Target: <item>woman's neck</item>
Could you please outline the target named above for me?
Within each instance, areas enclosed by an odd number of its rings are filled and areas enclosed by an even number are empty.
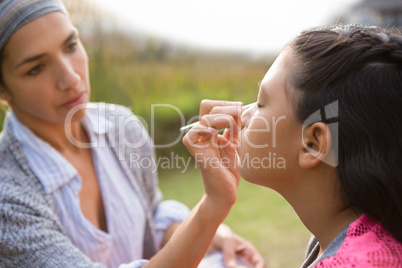
[[[62,153],[67,151],[72,152],[78,151],[80,147],[75,144],[76,142],[87,143],[88,139],[85,131],[80,122],[75,122],[68,125],[62,124],[54,124],[38,129],[32,130],[36,135],[48,143],[54,148],[58,151]]]
[[[19,118],[17,114],[16,115],[22,124],[23,124],[33,132],[37,136],[48,143],[54,148],[61,153],[66,152],[74,152],[79,150],[79,146],[76,145],[76,142],[87,143],[89,139],[88,138],[86,133],[79,120],[70,124],[60,123],[52,123],[41,120],[32,119],[26,120]]]

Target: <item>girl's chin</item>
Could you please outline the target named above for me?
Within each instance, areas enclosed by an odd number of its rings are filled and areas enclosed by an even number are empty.
[[[247,181],[251,183],[253,183],[252,179],[250,175],[247,171],[247,170],[241,167],[241,164],[239,167],[239,172],[242,178]]]

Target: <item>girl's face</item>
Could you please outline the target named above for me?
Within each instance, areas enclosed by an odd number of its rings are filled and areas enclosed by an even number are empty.
[[[302,126],[294,117],[290,99],[293,90],[290,89],[286,79],[289,73],[288,66],[288,62],[292,54],[291,49],[285,48],[268,71],[260,84],[257,105],[246,110],[242,115],[242,121],[245,127],[240,134],[240,142],[238,152],[240,162],[239,167],[242,177],[251,182],[273,188],[277,188],[279,183],[284,183],[293,177],[291,173],[296,164],[298,167],[298,149],[300,149],[301,139],[301,130]]]
[[[7,101],[21,122],[33,124],[40,123],[63,124],[67,113],[75,106],[86,103],[89,98],[90,91],[88,71],[88,60],[86,52],[78,37],[77,31],[65,14],[58,12],[53,12],[42,16],[26,24],[16,31],[5,46],[1,68],[5,84],[0,86],[0,97]],[[80,120],[84,115],[86,110],[81,110],[74,115],[73,120]]]

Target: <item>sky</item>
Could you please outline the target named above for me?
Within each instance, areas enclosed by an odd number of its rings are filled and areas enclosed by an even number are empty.
[[[109,12],[115,14],[128,27],[181,44],[187,44],[206,49],[226,50],[253,53],[276,53],[289,41],[302,30],[335,22],[340,15],[352,5],[361,0],[196,0],[97,0],[97,2]]]

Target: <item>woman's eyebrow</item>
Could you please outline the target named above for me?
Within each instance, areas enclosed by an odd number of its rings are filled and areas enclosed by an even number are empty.
[[[69,43],[77,34],[75,30],[74,29],[71,33],[66,39],[63,43],[62,45],[64,46],[65,45]]]
[[[30,62],[35,61],[41,58],[47,54],[48,53],[41,53],[41,54],[28,57],[24,59],[18,64],[16,65],[15,69],[16,69],[25,64]],[[64,46],[70,42],[76,35],[76,31],[73,30],[71,33],[65,40],[62,44],[62,46]]]
[[[18,64],[15,66],[15,70],[16,69],[25,64],[30,62],[35,61],[41,58],[46,55],[46,53],[42,53],[42,54],[37,55],[29,57],[28,57],[23,60]]]

